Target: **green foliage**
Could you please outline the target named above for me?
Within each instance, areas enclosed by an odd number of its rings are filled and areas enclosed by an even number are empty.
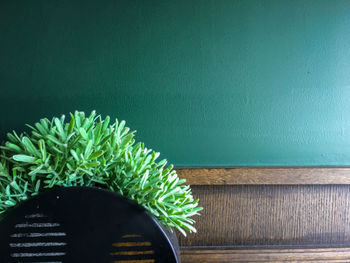
[[[167,160],[156,161],[159,154],[145,147],[143,143],[135,143],[134,134],[126,127],[124,120],[119,123],[117,119],[112,125],[108,116],[103,120],[93,112],[87,118],[83,112],[76,111],[69,122],[65,122],[65,117],[51,119],[51,121],[45,118],[31,126],[31,136],[24,134],[8,133],[8,140],[2,148],[2,153],[0,161],[0,213],[4,213],[9,208],[49,188],[58,187],[85,186],[109,189],[135,201],[148,210],[163,224],[171,228],[176,228],[186,236],[185,230],[196,232],[193,226],[194,220],[189,217],[197,214],[202,208],[198,206],[198,200],[194,200],[189,185],[184,185],[185,179],[179,179],[172,165],[166,166]]]

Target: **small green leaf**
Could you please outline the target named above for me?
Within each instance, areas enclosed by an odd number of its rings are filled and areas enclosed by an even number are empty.
[[[83,127],[82,126],[79,130],[80,134],[83,138],[83,139],[88,140],[89,138],[88,139],[88,134],[87,133]]]
[[[120,134],[125,125],[126,121],[125,123],[125,120],[122,120],[119,125],[118,128],[118,134]]]
[[[66,137],[66,134],[63,127],[61,120],[57,118],[55,118],[54,121],[56,125],[58,132],[62,140],[65,141]]]
[[[89,158],[87,160],[89,161],[99,157],[104,154],[104,151],[102,150],[98,150],[100,151],[97,151],[91,154]]]
[[[16,137],[12,134],[11,133],[7,133],[7,138],[13,143],[21,143],[21,140],[18,140],[17,137]]]
[[[33,155],[40,156],[40,153],[37,148],[36,148],[28,137],[23,137],[22,139],[22,143],[25,147],[28,152]]]
[[[23,151],[22,148],[15,144],[14,143],[6,142],[5,146],[6,144],[6,148],[7,147],[12,150],[19,152],[22,152]]]
[[[63,143],[61,142],[55,137],[51,135],[47,135],[46,138],[52,142],[60,146],[63,146]]]
[[[50,121],[46,118],[42,119],[41,118],[40,122],[43,128],[47,131],[49,130],[49,127]]]
[[[197,232],[196,230],[192,225],[182,221],[180,224],[180,225],[191,232],[197,233],[195,232]]]
[[[89,162],[91,163],[86,163],[85,166],[89,168],[91,168],[96,167],[100,165],[100,162]]]
[[[41,182],[39,179],[36,183],[34,192],[37,193],[39,192]]]
[[[71,118],[68,129],[68,134],[71,134],[74,128],[75,122],[75,121],[74,117],[72,113],[70,113]]]
[[[40,134],[44,136],[48,133],[47,132],[43,126],[39,123],[35,123],[35,126],[40,133]]]
[[[110,121],[110,117],[108,115],[103,122],[103,125],[102,132],[105,132],[108,126]]]
[[[6,205],[11,206],[15,206],[16,204],[17,203],[12,200],[6,200],[5,203]]]
[[[19,155],[14,155],[12,158],[16,161],[28,163],[32,163],[36,161],[38,159],[36,158],[35,157],[21,154],[17,154]]]
[[[84,158],[86,159],[90,156],[92,149],[92,140],[89,140],[89,141],[85,149]]]
[[[45,162],[46,159],[46,155],[47,157],[45,142],[44,140],[40,139],[38,142],[39,148],[41,152],[42,158]]]
[[[12,181],[10,184],[15,190],[20,191],[21,191],[21,190],[17,183],[15,182],[17,181]]]
[[[186,238],[187,234],[186,233],[180,226],[176,225],[175,226],[179,232],[181,232]]]
[[[76,152],[72,149],[71,148],[70,152],[76,161],[79,162],[80,160]]]

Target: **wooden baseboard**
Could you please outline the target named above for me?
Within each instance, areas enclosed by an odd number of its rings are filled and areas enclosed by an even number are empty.
[[[179,235],[180,244],[183,248],[181,254],[181,263],[275,262],[350,262],[350,167],[243,167],[221,168],[178,168],[176,170],[180,178],[185,178],[192,187],[194,197],[200,200],[199,204],[205,208],[196,219],[197,234],[191,234],[186,238]]]
[[[350,184],[350,167],[243,167],[221,168],[185,168],[177,167],[176,170],[179,176],[186,179],[188,184],[193,185],[260,185],[264,184],[277,185],[294,185],[317,184]]]
[[[312,248],[308,249],[227,249],[183,249],[181,252],[181,263],[193,263],[197,262],[206,263],[215,263],[220,262],[220,263],[243,262],[286,262],[290,263],[295,262],[336,262],[350,262],[350,248]]]

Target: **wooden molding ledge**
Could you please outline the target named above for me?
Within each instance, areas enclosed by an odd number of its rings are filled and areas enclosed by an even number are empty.
[[[221,262],[219,263],[240,262],[315,262],[350,262],[350,248],[315,248],[311,249],[236,249],[225,250],[223,249],[181,249],[181,263],[192,263],[196,262],[207,263],[214,263]]]
[[[180,178],[185,178],[190,185],[258,185],[262,184],[279,185],[325,184],[350,184],[350,167],[246,167],[224,168],[183,168],[179,167],[175,168]]]

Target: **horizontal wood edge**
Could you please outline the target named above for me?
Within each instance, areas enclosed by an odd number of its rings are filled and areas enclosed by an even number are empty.
[[[320,261],[325,262],[349,262],[350,258],[350,248],[310,248],[305,249],[232,249],[228,250],[224,249],[181,249],[181,263],[191,263],[195,262],[210,263],[218,262],[222,263],[227,262],[307,262],[309,261],[316,262]]]
[[[267,184],[271,185],[312,184],[350,184],[350,167],[244,167],[222,168],[185,168],[177,167],[176,170],[180,178],[185,178],[187,184],[194,185],[254,185]]]

